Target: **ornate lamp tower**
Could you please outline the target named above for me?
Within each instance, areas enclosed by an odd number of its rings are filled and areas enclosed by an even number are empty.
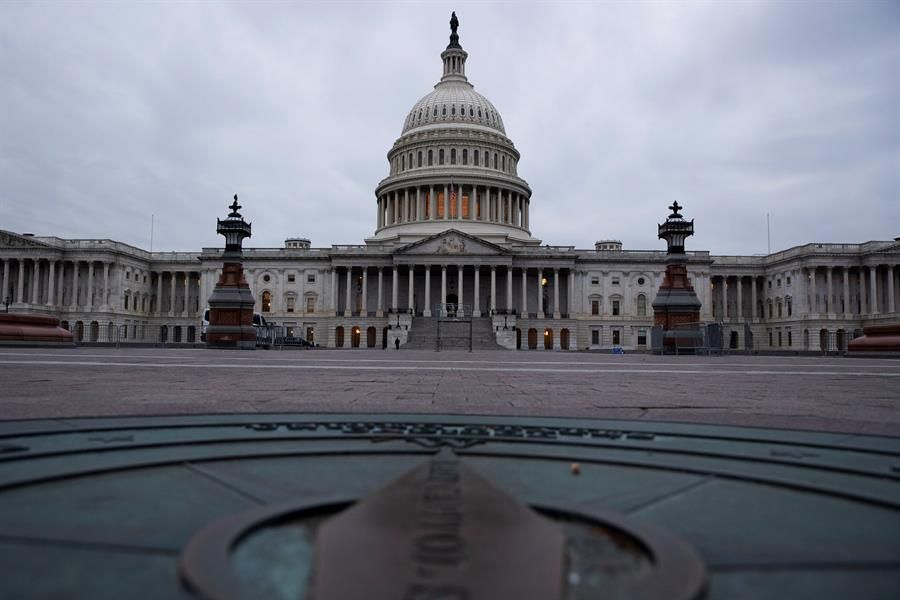
[[[229,207],[231,211],[226,219],[217,221],[217,233],[224,236],[226,240],[225,250],[222,256],[224,262],[223,271],[209,300],[210,314],[206,338],[207,347],[245,349],[256,349],[256,334],[253,324],[254,299],[243,275],[242,262],[242,239],[251,237],[251,224],[244,221],[239,212],[238,196],[234,195],[234,203]]]
[[[672,331],[677,325],[693,323],[698,323],[701,304],[687,277],[687,259],[684,248],[685,240],[694,233],[693,220],[687,222],[679,212],[683,208],[676,203],[669,207],[672,212],[664,223],[658,226],[658,237],[665,240],[668,246],[665,277],[652,304],[654,311],[655,324],[661,326],[666,331]],[[669,336],[664,336],[664,345],[674,345],[674,339]]]

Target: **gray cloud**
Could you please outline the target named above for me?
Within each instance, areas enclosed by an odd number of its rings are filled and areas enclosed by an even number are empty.
[[[457,10],[470,81],[498,107],[522,157],[519,172],[534,187],[532,233],[550,243],[590,247],[597,238],[620,238],[631,248],[659,248],[653,232],[674,198],[698,221],[693,247],[720,253],[764,253],[767,212],[773,216],[773,249],[814,241],[863,241],[900,235],[900,10],[895,2],[797,2],[741,3],[523,3],[519,4],[227,3],[5,3],[0,6],[0,228],[68,237],[111,237],[147,248],[154,213],[156,249],[190,250],[219,245],[213,224],[237,191],[254,226],[253,246],[280,246],[286,236],[309,236],[315,245],[359,243],[374,231],[374,185],[387,174],[386,152],[399,134],[407,110],[438,80],[450,9]]]

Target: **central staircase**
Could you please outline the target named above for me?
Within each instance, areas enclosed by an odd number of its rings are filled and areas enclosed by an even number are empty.
[[[503,350],[504,348],[497,344],[490,317],[470,317],[458,319],[440,319],[441,350],[469,350],[470,320],[471,326],[472,350]],[[436,317],[418,317],[413,317],[405,348],[414,349],[433,350],[437,349],[436,342]]]

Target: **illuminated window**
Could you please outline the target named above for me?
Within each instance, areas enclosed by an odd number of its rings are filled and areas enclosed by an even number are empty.
[[[295,297],[293,296],[288,296],[286,299],[286,311],[290,313],[294,312],[295,308]]]
[[[272,296],[269,291],[264,291],[262,295],[262,312],[267,313],[271,312],[271,300]]]

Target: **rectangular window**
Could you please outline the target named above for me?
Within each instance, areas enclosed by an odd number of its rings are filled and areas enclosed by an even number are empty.
[[[591,303],[591,314],[596,316],[600,314],[600,304],[599,300],[592,300]]]
[[[615,316],[619,316],[620,314],[620,301],[618,300],[613,300],[612,303],[612,315]]]
[[[783,344],[782,343],[782,331],[779,330],[778,333],[778,345],[780,348]]]
[[[789,275],[786,279],[786,283],[787,285],[791,285],[791,278]]]
[[[295,275],[293,274],[289,274],[287,277],[287,281],[291,283],[295,282]]]
[[[612,277],[612,285],[620,285],[620,277],[616,276]]]
[[[637,339],[637,345],[640,346],[646,346],[647,342],[646,337],[646,330],[638,330]]]
[[[768,330],[768,343],[770,347],[773,346],[773,334],[771,330]]]
[[[315,312],[316,304],[316,300],[315,296],[308,296],[307,299],[306,308],[306,312],[311,313]]]
[[[311,273],[307,274],[307,282],[310,283],[315,283],[316,279],[316,275],[314,273]]]
[[[450,164],[455,166],[456,162],[456,149],[451,149],[450,154]]]
[[[594,285],[598,285],[600,284],[600,280],[599,276],[592,276],[591,279],[591,284]]]
[[[789,300],[786,305],[787,307],[787,315],[790,316],[792,315],[792,302]]]
[[[591,332],[591,344],[594,345],[599,345],[600,343],[600,333],[599,329],[592,329]]]
[[[621,331],[615,328],[612,332],[612,342],[614,346],[618,346],[621,345]]]
[[[294,312],[295,306],[295,298],[292,296],[288,296],[286,299],[286,308],[287,312]]]
[[[776,280],[776,285],[777,287],[781,287],[781,280],[780,278]]]

